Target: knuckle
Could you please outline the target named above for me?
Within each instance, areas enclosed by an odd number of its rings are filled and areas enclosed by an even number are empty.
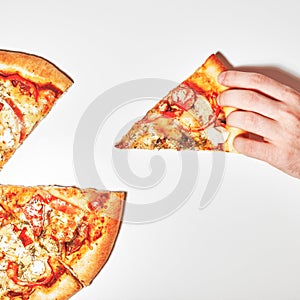
[[[292,109],[287,105],[286,104],[282,104],[281,108],[278,113],[279,113],[279,120],[282,125],[290,129],[296,127],[297,131],[299,131],[298,129],[300,126],[300,114],[296,111]]]

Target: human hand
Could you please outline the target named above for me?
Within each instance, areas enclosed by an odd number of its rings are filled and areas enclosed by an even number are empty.
[[[296,178],[300,178],[300,94],[295,90],[279,82],[261,74],[255,73],[236,71],[225,71],[219,75],[219,81],[222,85],[232,88],[225,91],[220,95],[218,100],[221,106],[228,106],[238,108],[227,116],[227,125],[245,130],[249,134],[237,136],[234,140],[234,146],[237,151],[248,156],[265,161],[271,165]]]

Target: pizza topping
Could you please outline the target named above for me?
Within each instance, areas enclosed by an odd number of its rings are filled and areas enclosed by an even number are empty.
[[[0,143],[4,146],[10,147],[13,146],[15,141],[14,142],[14,137],[12,132],[10,128],[6,128],[2,131],[3,133],[0,137]]]
[[[21,143],[24,139],[26,136],[26,129],[24,123],[23,114],[21,111],[10,98],[7,98],[3,99],[9,106],[13,111],[14,113],[17,117],[19,121],[20,126],[20,130],[19,143]]]
[[[23,126],[21,121],[15,113],[12,107],[3,99],[2,99],[0,95],[0,103],[1,107],[0,114],[0,151],[4,154],[8,151],[16,144],[17,144],[22,137],[20,136],[24,135],[24,128],[22,134],[20,133],[22,126]],[[5,159],[1,156],[0,154],[0,159]]]
[[[55,253],[58,255],[59,255],[64,252],[64,249],[60,248],[61,246],[58,241],[56,237],[52,235],[49,236],[46,231],[45,232],[44,231],[40,237],[39,235],[39,243],[50,253]]]
[[[175,103],[169,103],[169,101],[165,100],[161,100],[163,101],[160,101],[157,108],[162,115],[167,118],[176,118],[180,117],[183,114],[184,110],[179,104]]]
[[[54,198],[49,204],[50,207],[58,211],[60,211],[66,214],[75,215],[79,212],[80,209],[76,207],[76,206],[72,204],[67,202],[64,200],[57,198],[56,199]]]
[[[76,228],[75,235],[71,241],[66,243],[66,254],[69,255],[75,252],[80,249],[80,248],[89,235],[89,233],[90,225],[85,222],[81,224]]]
[[[30,268],[25,271],[21,276],[27,279],[28,277],[28,281],[20,278],[19,276],[20,274],[20,269],[18,264],[14,262],[8,262],[7,271],[7,273],[10,279],[12,279],[15,283],[19,285],[23,285],[29,287],[33,287],[48,284],[52,279],[52,270],[50,265],[49,268],[51,273],[48,275],[44,277],[37,279],[39,277],[45,273],[46,269],[44,263],[41,261],[35,261],[30,267]]]
[[[206,129],[206,133],[209,137],[211,141],[215,146],[219,145],[223,143],[228,139],[229,133],[223,126],[218,126],[214,127],[211,127]]]
[[[3,225],[8,219],[10,215],[7,211],[6,212],[0,204],[0,225]]]
[[[201,88],[200,86],[196,84],[191,80],[187,80],[183,83],[188,86],[192,89],[199,95],[204,97],[209,103],[211,107],[214,112],[215,116],[217,117],[221,110],[221,107],[218,105],[217,100],[218,94],[213,88],[209,87],[205,88]]]
[[[48,235],[51,231],[51,237],[59,243],[63,242],[67,242],[71,240],[72,240],[77,225],[73,218],[69,219],[67,215],[60,211],[52,211],[49,215],[48,220],[49,224],[47,226],[48,231],[47,229]]]
[[[59,280],[62,275],[66,272],[66,268],[62,265],[61,264],[57,265],[52,265],[51,272],[51,277],[49,277],[49,280],[46,280],[48,281],[42,284],[46,287],[50,287],[58,280]],[[51,258],[49,258],[49,263],[51,262]]]
[[[23,290],[19,292],[15,291],[8,291],[7,295],[9,298],[10,299],[14,299],[20,297],[23,299],[21,300],[28,300],[30,296],[30,290],[27,291]]]
[[[44,209],[43,198],[39,195],[37,194],[25,205],[24,210],[24,214],[26,218],[30,224],[33,230],[34,235],[37,237],[41,234],[43,228],[44,222]]]
[[[89,194],[89,198],[88,207],[93,211],[99,210],[104,208],[106,204],[109,199],[110,196],[108,192],[104,192],[100,193],[96,193],[92,194],[92,193]]]
[[[24,246],[25,247],[33,243],[33,240],[28,236],[26,232],[27,230],[27,229],[25,226],[21,231],[19,235],[20,238]]]
[[[16,73],[17,74],[6,74],[2,72],[0,74],[0,79],[2,79],[2,81],[6,81],[11,82],[12,86],[18,89],[21,95],[32,97],[34,98],[36,102],[38,102],[40,97],[50,101],[52,103],[53,101],[61,96],[63,92],[57,87],[55,86],[51,83],[39,84],[35,83],[28,79],[23,78],[23,77]],[[46,97],[41,97],[40,92],[44,96]]]
[[[49,283],[52,278],[52,268],[49,262],[48,256],[42,248],[29,237],[26,227],[20,230],[18,225],[8,225],[1,228],[0,232],[1,236],[0,243],[0,248],[4,254],[1,261],[0,271],[5,270],[8,277],[10,279],[16,284],[20,286],[33,287]]]
[[[19,237],[18,233],[16,229],[18,230],[18,228],[12,224],[7,225],[0,228],[0,251],[5,253],[5,256],[10,258],[14,260],[18,259],[18,257],[23,255],[25,251],[25,248],[22,242]]]
[[[36,85],[32,81],[25,79],[19,75],[17,74],[8,74],[0,73],[0,78],[6,80],[10,81],[12,83],[13,87],[17,87],[22,95],[26,95],[32,97],[37,101],[38,101],[38,91]]]
[[[57,89],[53,86],[49,84],[39,88],[39,90],[40,102],[43,104],[41,112],[44,116],[50,109],[53,105],[57,98],[61,96],[62,93],[63,92],[58,89]]]
[[[105,218],[101,217],[100,216],[100,219],[98,215],[91,215],[89,219],[90,229],[89,228],[89,233],[90,237],[89,237],[91,241],[95,241],[100,238],[103,234],[105,226],[104,227]]]
[[[193,107],[195,100],[195,94],[193,90],[186,85],[185,84],[181,84],[170,92],[168,96],[165,98],[167,98],[171,97],[172,101],[172,102],[176,103],[182,107],[186,110],[188,110]]]
[[[217,119],[213,110],[207,99],[203,96],[201,95],[197,95],[197,97],[193,107],[189,112],[193,115],[194,115],[201,125],[200,131],[214,124]]]
[[[47,84],[40,85],[39,84],[37,88],[39,92],[43,92],[43,95],[45,95],[45,99],[50,100],[48,101],[53,101],[55,97],[55,99],[56,99],[61,96],[63,92],[58,88],[52,84],[51,83],[47,83]]]

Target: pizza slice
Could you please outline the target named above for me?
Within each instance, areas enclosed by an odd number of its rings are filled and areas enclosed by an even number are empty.
[[[20,145],[38,124],[49,112],[57,100],[73,83],[72,79],[50,62],[43,58],[30,54],[4,50],[0,50],[0,170]]]
[[[115,243],[119,231],[126,194],[122,192],[100,191],[93,189],[81,189],[74,187],[50,186],[41,186],[31,187],[4,185],[0,187],[0,253],[2,253],[3,265],[2,270],[0,261],[0,277],[5,278],[6,286],[0,286],[0,295],[9,297],[4,299],[67,299],[82,288],[90,284],[102,268],[108,259]]]
[[[151,149],[200,150],[213,150],[231,152],[235,152],[233,145],[233,140],[236,135],[241,133],[241,130],[230,127],[226,124],[226,118],[233,108],[223,107],[219,106],[217,102],[217,96],[227,88],[219,84],[217,79],[219,74],[227,69],[217,55],[213,54],[188,78],[172,90],[164,97],[151,109],[146,114],[142,119],[133,124],[131,128],[116,145],[117,148],[124,149]]]

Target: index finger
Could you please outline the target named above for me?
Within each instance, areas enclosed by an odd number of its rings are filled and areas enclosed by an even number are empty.
[[[300,95],[293,89],[273,79],[262,74],[250,72],[246,72],[230,70],[221,73],[218,78],[219,83],[228,87],[235,88],[248,89],[255,90],[262,93],[267,95],[273,98],[284,102],[289,101]]]

